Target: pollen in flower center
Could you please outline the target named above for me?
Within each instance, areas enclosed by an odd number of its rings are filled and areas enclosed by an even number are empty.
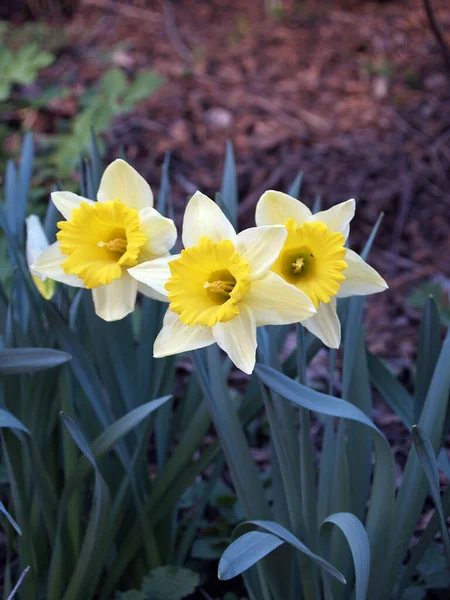
[[[211,298],[216,304],[222,304],[230,299],[230,295],[236,284],[236,280],[228,270],[222,270],[224,271],[214,272],[210,275],[209,280],[205,281],[203,285],[204,289],[206,289],[208,293],[212,295]]]
[[[100,241],[96,244],[100,247],[105,247],[109,250],[116,252],[124,253],[127,247],[127,240],[122,238],[116,238],[108,242]]]
[[[248,292],[250,288],[250,266],[236,251],[231,241],[225,240],[217,243],[206,237],[202,237],[197,246],[183,250],[179,259],[169,262],[171,276],[166,285],[171,310],[179,315],[182,322],[189,326],[198,324],[211,327],[218,322],[224,322],[230,320],[239,314],[239,303]]]
[[[119,200],[100,202],[90,204],[82,202],[78,208],[74,209],[70,220],[58,223],[59,231],[57,238],[60,243],[61,252],[68,257],[62,264],[64,271],[69,274],[74,274],[83,280],[85,287],[91,289],[108,284],[122,276],[122,269],[131,267],[137,264],[141,249],[147,241],[147,237],[140,229],[139,213]]]
[[[305,222],[298,226],[294,219],[289,219],[285,224],[288,234],[284,246],[271,269],[288,282],[305,292],[311,299],[317,308],[320,302],[328,303],[339,291],[340,283],[346,278],[342,272],[347,268],[345,257],[344,236],[340,233],[330,231],[324,222]]]
[[[303,268],[305,263],[304,258],[300,257],[299,257],[292,263],[292,267],[295,274],[296,274],[300,273]]]

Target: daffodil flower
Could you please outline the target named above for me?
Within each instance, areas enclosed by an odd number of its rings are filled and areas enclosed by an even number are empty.
[[[31,269],[31,267],[41,253],[50,246],[40,220],[38,216],[34,215],[30,215],[26,220],[26,255],[27,263],[31,273],[33,281],[41,295],[48,300],[53,297],[55,290],[55,281],[49,279],[43,275],[35,274]]]
[[[216,342],[242,371],[251,373],[254,367],[257,342],[256,327],[272,324],[287,324],[303,320],[315,313],[314,305],[304,292],[288,284],[270,269],[284,244],[288,232],[282,226],[251,228],[238,234],[218,206],[202,193],[196,192],[187,205],[184,217],[182,240],[185,248],[180,254],[144,263],[129,269],[129,273],[138,280],[163,295],[170,304],[164,318],[163,327],[155,342],[154,357],[161,357],[204,347]]]
[[[173,221],[162,216],[153,207],[153,195],[150,187],[138,173],[123,160],[116,160],[107,167],[101,180],[96,202],[87,199],[70,192],[53,192],[52,201],[67,221],[58,222],[57,241],[42,253],[32,265],[32,272],[72,286],[92,289],[95,311],[103,320],[110,321],[121,319],[134,310],[138,290],[148,296],[161,300],[161,295],[143,285],[139,285],[128,273],[129,268],[142,262],[147,262],[167,255],[175,242],[177,234]]]
[[[344,246],[349,234],[349,225],[355,213],[355,200],[349,200],[314,214],[302,203],[289,195],[275,191],[267,191],[261,196],[256,209],[256,222],[257,226],[283,225],[287,233],[285,243],[271,269],[295,288],[303,291],[309,296],[317,310],[317,314],[301,323],[331,349],[339,347],[341,338],[340,322],[336,310],[336,298],[371,294],[381,292],[388,287],[384,279],[357,254]]]

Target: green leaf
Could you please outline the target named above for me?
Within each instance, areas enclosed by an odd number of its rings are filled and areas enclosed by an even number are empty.
[[[371,353],[367,351],[367,361],[371,380],[373,384],[393,411],[400,417],[404,424],[410,431],[414,422],[414,400],[404,387],[398,380],[382,360]]]
[[[84,538],[76,566],[62,600],[77,600],[82,597],[88,600],[93,596],[88,590],[94,589],[103,569],[103,562],[109,549],[109,518],[111,502],[109,489],[99,471],[94,457],[87,441],[74,421],[63,414],[63,420],[66,427],[79,449],[94,467],[95,476],[93,502],[88,521]]]
[[[391,590],[398,575],[398,571],[407,550],[421,512],[422,507],[427,494],[426,477],[421,467],[419,457],[415,451],[411,451],[408,457],[400,489],[397,495],[395,509],[394,530],[392,536],[392,546],[386,557],[387,565],[386,576],[383,582],[382,590]],[[437,452],[441,444],[443,429],[447,410],[450,387],[450,371],[448,367],[450,360],[450,331],[448,331],[438,360],[422,411],[420,420],[418,424],[430,441],[433,451]]]
[[[374,578],[385,563],[386,543],[392,534],[393,507],[395,491],[395,467],[390,447],[385,437],[365,414],[355,406],[344,400],[315,391],[296,382],[268,367],[261,365],[257,365],[255,371],[259,378],[272,389],[285,398],[297,405],[322,414],[348,419],[368,426],[374,434],[374,440],[376,456],[370,505],[366,523],[366,527],[371,545],[372,561],[374,566],[371,575],[371,584],[368,591],[374,598],[379,597],[377,589],[380,580],[372,580],[372,573]]]
[[[3,513],[13,527],[19,535],[22,535],[22,531],[17,523],[9,513],[3,503],[3,502],[0,501],[0,512]]]
[[[300,199],[301,190],[303,179],[303,172],[299,172],[296,177],[295,179],[290,186],[287,193],[291,196],[297,199]]]
[[[418,426],[414,426],[412,432],[414,445],[429,483],[430,491],[432,497],[438,513],[441,525],[441,532],[449,568],[450,570],[450,539],[446,521],[446,516],[443,510],[440,492],[440,488],[439,475],[436,457],[433,448],[429,439],[423,430]]]
[[[46,348],[9,348],[0,350],[0,374],[5,375],[35,372],[52,368],[59,366],[71,360],[71,356],[64,352],[57,350]]]
[[[26,433],[30,434],[29,430],[13,415],[9,412],[3,409],[0,409],[0,428],[4,428],[17,429]]]
[[[105,94],[109,102],[113,104],[118,102],[119,97],[124,93],[128,86],[127,78],[123,70],[117,67],[113,67],[106,72],[101,79],[100,84],[101,89]]]
[[[150,600],[180,600],[190,595],[196,590],[200,583],[200,579],[199,575],[190,569],[170,566],[164,566],[152,570],[148,576],[144,578],[142,590],[146,598]]]
[[[234,536],[241,530],[250,526],[264,529],[266,533],[255,531],[245,533],[236,539],[225,551],[219,563],[219,579],[229,579],[243,572],[269,553],[285,542],[306,555],[315,563],[341,582],[345,584],[345,577],[327,561],[313,552],[295,536],[282,526],[272,521],[251,520],[239,525],[234,532]],[[253,536],[256,532],[259,536]]]
[[[231,141],[228,140],[226,146],[226,151],[220,195],[223,202],[227,208],[227,212],[234,227],[237,227],[238,211],[238,195],[237,176],[233,145]]]
[[[258,531],[252,531],[244,534],[234,541],[224,552],[220,560],[218,568],[218,577],[222,580],[227,580],[236,577],[247,570],[284,543],[284,541],[278,537],[269,533],[265,533]]]
[[[414,423],[419,421],[424,401],[433,376],[434,370],[438,360],[441,347],[441,326],[438,308],[434,299],[430,296],[426,301],[423,312],[419,336],[419,343],[417,357],[415,384],[414,409]]]
[[[137,102],[150,97],[153,94],[165,83],[165,78],[155,71],[150,69],[147,69],[140,72],[132,83],[126,87],[128,88],[123,98],[123,103],[126,110],[131,110]]]
[[[370,555],[370,547],[368,537],[365,528],[357,517],[350,513],[336,513],[326,518],[321,525],[322,529],[327,523],[337,526],[342,532],[346,538],[352,554],[356,581],[355,588],[356,595],[354,600],[365,600],[369,583],[370,568],[371,564]]]

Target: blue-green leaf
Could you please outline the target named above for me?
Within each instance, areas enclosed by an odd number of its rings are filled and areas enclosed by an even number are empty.
[[[244,572],[285,542],[279,538],[269,533],[265,533],[258,531],[251,531],[241,536],[228,547],[223,554],[220,560],[218,570],[218,577],[222,580],[227,580],[237,576]]]
[[[29,373],[53,368],[61,365],[71,360],[71,356],[67,353],[57,350],[46,348],[9,348],[0,350],[0,374],[5,375],[24,373]]]
[[[355,587],[356,595],[355,600],[366,600],[370,571],[371,562],[370,557],[370,547],[368,537],[365,528],[357,517],[350,513],[335,513],[324,520],[321,526],[322,529],[327,524],[333,524],[339,528],[347,539],[353,558],[356,583]]]
[[[414,445],[425,473],[430,487],[430,492],[438,513],[441,525],[441,532],[445,550],[447,555],[448,564],[450,569],[450,539],[442,504],[440,492],[439,474],[436,457],[433,448],[429,439],[425,432],[418,426],[414,426],[412,432]]]

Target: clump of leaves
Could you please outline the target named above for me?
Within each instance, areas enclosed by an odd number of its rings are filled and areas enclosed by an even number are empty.
[[[130,82],[122,69],[115,67],[105,72],[98,84],[84,94],[80,101],[81,110],[76,118],[72,121],[71,132],[56,137],[57,148],[53,155],[52,160],[61,169],[68,171],[77,163],[80,151],[86,151],[90,145],[91,127],[99,134],[109,129],[115,116],[130,112],[139,101],[149,97],[164,83],[164,78],[151,69],[143,70]]]
[[[118,593],[115,600],[181,600],[194,592],[200,583],[200,579],[198,574],[188,569],[168,566],[153,569],[148,576],[144,578],[141,590],[130,590],[124,593]]]
[[[9,98],[12,86],[16,84],[28,85],[34,82],[38,76],[39,71],[53,63],[56,57],[50,52],[43,51],[34,43],[30,43],[14,51],[5,46],[0,46],[0,102]]]
[[[408,300],[411,305],[417,308],[423,308],[427,300],[430,296],[434,298],[438,308],[442,324],[448,327],[450,324],[450,296],[445,282],[433,281],[429,281],[429,282],[419,285],[411,295]]]

